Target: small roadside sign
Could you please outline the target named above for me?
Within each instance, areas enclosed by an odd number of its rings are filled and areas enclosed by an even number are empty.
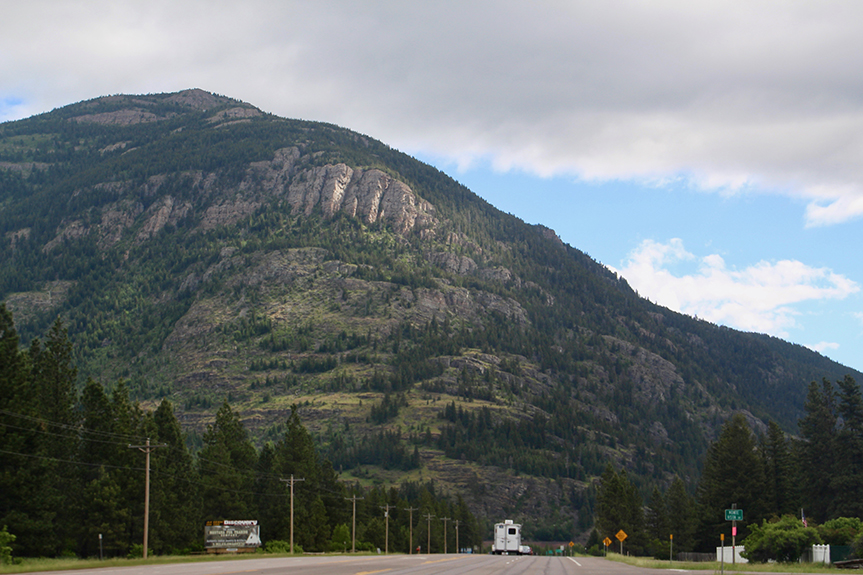
[[[743,521],[743,509],[725,509],[725,521]]]
[[[629,536],[622,530],[620,530],[615,536],[618,541],[622,542]]]
[[[604,544],[607,548],[610,544],[611,546],[612,541],[610,538],[606,537],[605,537],[603,541]]]

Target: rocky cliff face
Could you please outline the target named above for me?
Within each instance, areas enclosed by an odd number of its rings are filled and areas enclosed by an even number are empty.
[[[224,186],[216,175],[199,172],[153,176],[140,186],[119,182],[105,182],[94,185],[90,189],[118,195],[130,192],[143,198],[158,195],[163,184],[171,178],[183,180],[196,191],[196,196],[211,199],[199,215],[198,226],[205,230],[232,225],[255,212],[268,202],[274,200],[286,201],[295,215],[309,216],[318,208],[328,220],[339,212],[361,219],[365,224],[385,223],[397,233],[403,235],[416,231],[433,233],[438,223],[433,205],[419,197],[410,187],[377,169],[353,169],[344,164],[305,167],[310,158],[302,156],[296,147],[276,151],[272,161],[251,164],[243,181],[236,187]],[[63,241],[77,239],[92,233],[97,234],[100,246],[111,246],[118,242],[126,228],[136,229],[136,243],[144,242],[168,224],[174,224],[194,211],[192,204],[164,194],[144,212],[141,203],[126,199],[106,205],[101,210],[101,221],[91,224],[77,219],[64,222],[57,230],[57,235],[43,247],[44,251],[50,251]],[[475,270],[476,264],[470,259],[441,253],[431,258],[434,263],[463,274]]]
[[[434,207],[428,202],[418,197],[410,187],[377,169],[354,169],[342,164],[303,168],[304,159],[297,147],[277,151],[272,162],[252,164],[249,176],[242,186],[248,189],[254,188],[253,180],[259,182],[258,187],[269,195],[285,198],[295,214],[310,215],[316,208],[320,208],[325,218],[332,218],[337,212],[341,211],[368,224],[383,222],[391,226],[398,234],[405,234],[418,229],[434,228],[437,222]]]

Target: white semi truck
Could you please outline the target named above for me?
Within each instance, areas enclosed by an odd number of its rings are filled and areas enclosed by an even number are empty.
[[[494,541],[492,553],[502,555],[516,554],[520,555],[523,551],[523,547],[521,543],[521,524],[514,524],[512,520],[505,520],[505,522],[495,524],[494,533]]]

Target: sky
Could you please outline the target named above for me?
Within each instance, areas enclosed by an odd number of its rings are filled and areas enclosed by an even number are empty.
[[[0,0],[0,122],[13,121],[86,99],[118,93],[162,93],[197,88],[239,99],[279,116],[329,122],[363,133],[438,167],[500,209],[555,230],[561,239],[621,274],[640,295],[677,311],[741,330],[771,334],[808,347],[857,370],[863,370],[863,259],[859,256],[863,216],[863,2],[666,1],[438,0],[434,2],[305,0],[181,1]]]

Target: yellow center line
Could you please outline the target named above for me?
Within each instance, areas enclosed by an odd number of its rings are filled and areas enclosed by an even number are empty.
[[[453,557],[451,558],[447,558],[424,562],[423,564],[429,564],[448,561],[460,559],[463,557]]]
[[[381,570],[373,571],[369,571],[359,572],[354,575],[370,575],[376,573],[380,573],[392,570],[393,569],[383,569]]]

